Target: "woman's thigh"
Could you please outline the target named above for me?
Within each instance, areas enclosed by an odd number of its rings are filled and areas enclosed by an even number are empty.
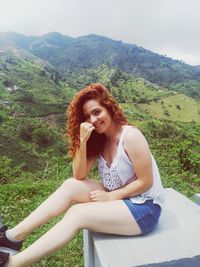
[[[107,233],[111,234],[128,235],[137,235],[141,234],[141,230],[128,208],[122,200],[114,200],[116,201],[100,202],[93,202],[75,205],[67,212],[66,217],[71,215],[76,217],[80,229],[88,229],[97,232]]]
[[[90,196],[90,192],[96,190],[105,190],[101,182],[99,181],[88,179],[82,180],[78,180],[74,178],[68,178],[62,185],[62,186],[67,193],[67,194],[70,198],[70,200],[74,202],[81,203],[89,202],[91,201]]]

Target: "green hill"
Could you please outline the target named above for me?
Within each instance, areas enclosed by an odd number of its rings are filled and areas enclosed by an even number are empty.
[[[15,33],[9,32],[0,34],[0,50],[4,51],[8,49],[23,49],[55,66],[65,80],[68,81],[68,77],[72,74],[80,73],[80,71],[95,68],[95,69],[102,65],[105,65],[112,69],[115,68],[121,71],[135,76],[136,77],[141,77],[155,84],[166,87],[170,87],[198,99],[200,98],[200,71],[199,67],[194,67],[184,63],[184,62],[172,59],[152,52],[146,49],[133,44],[129,44],[113,40],[109,38],[92,34],[85,36],[74,38],[69,37],[55,32],[46,34],[38,37],[34,36],[26,36]]]
[[[63,143],[62,134],[63,134],[66,120],[65,115],[66,107],[76,90],[71,88],[59,79],[58,71],[49,63],[34,56],[24,50],[17,49],[1,53],[0,58],[0,157],[1,161],[0,168],[0,179],[1,183],[17,179],[23,176],[22,173],[34,173],[39,172],[44,169],[46,165],[50,165],[54,163],[53,154],[65,156],[67,147]],[[48,159],[51,155],[52,160]]]
[[[171,96],[165,97],[157,101],[153,101],[147,104],[139,104],[139,107],[143,109],[144,112],[158,119],[165,119],[173,121],[177,121],[188,122],[194,121],[198,123],[200,123],[200,103],[189,97],[182,94],[179,94],[175,93],[175,94]]]
[[[61,81],[59,79],[59,75],[55,68],[48,63],[38,58],[23,50],[14,50],[10,51],[4,52],[0,54],[0,107],[2,111],[6,111],[10,114],[20,115],[40,116],[52,113],[56,113],[63,112],[72,95],[73,95],[74,90]]]

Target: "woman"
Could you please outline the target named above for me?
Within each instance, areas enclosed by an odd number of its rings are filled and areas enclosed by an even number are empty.
[[[73,172],[74,178],[67,179],[55,192],[24,220],[16,226],[9,230],[4,226],[1,230],[0,246],[16,250],[20,250],[23,240],[38,227],[68,209],[64,218],[33,244],[23,251],[15,255],[11,255],[1,252],[1,266],[17,267],[26,266],[61,248],[71,241],[81,229],[89,229],[93,231],[111,234],[125,235],[129,236],[146,234],[154,229],[160,216],[163,190],[157,166],[144,136],[137,128],[129,125],[120,108],[107,89],[100,84],[93,84],[86,87],[75,96],[68,109],[68,135],[71,141],[70,149],[73,159]],[[102,181],[88,180],[87,175],[97,160],[99,170]],[[72,201],[79,204],[71,206]]]

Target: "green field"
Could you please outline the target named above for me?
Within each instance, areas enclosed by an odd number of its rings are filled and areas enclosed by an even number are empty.
[[[172,96],[165,97],[157,101],[153,101],[147,104],[139,104],[139,105],[144,111],[146,113],[158,119],[167,119],[173,121],[178,121],[187,122],[194,121],[198,123],[200,123],[200,103],[193,99],[189,97],[182,94],[176,94]]]

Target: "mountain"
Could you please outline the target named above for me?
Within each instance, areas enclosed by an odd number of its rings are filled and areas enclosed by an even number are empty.
[[[35,56],[24,50],[15,49],[3,52],[0,55],[0,109],[13,116],[41,116],[53,113],[63,113],[63,111],[66,107],[66,105],[70,100],[74,90],[59,80],[60,77],[58,71],[49,63]]]
[[[100,67],[101,65],[105,65],[112,69],[118,69],[118,70],[135,76],[136,77],[141,77],[151,82],[165,87],[169,87],[174,90],[182,92],[188,95],[200,99],[200,68],[188,65],[181,61],[172,59],[152,52],[148,50],[133,44],[128,44],[121,41],[116,41],[109,38],[92,34],[75,38],[69,37],[56,32],[49,33],[41,36],[26,36],[11,32],[0,34],[0,50],[4,51],[8,49],[22,49],[33,55],[50,63],[56,68],[62,76],[63,80],[69,81],[69,76],[74,75],[78,79],[85,69],[86,70]]]

